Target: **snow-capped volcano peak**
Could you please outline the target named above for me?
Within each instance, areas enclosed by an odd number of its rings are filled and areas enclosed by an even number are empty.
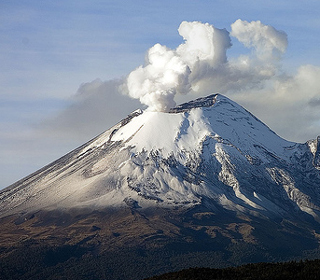
[[[175,155],[189,151],[200,151],[203,147],[203,142],[212,139],[218,143],[223,143],[235,146],[245,154],[249,153],[253,156],[261,156],[260,150],[252,147],[255,145],[275,153],[280,153],[284,157],[284,147],[291,146],[294,144],[282,139],[274,133],[265,125],[243,108],[226,97],[218,94],[215,94],[186,103],[171,109],[168,113],[160,112],[134,112],[134,117],[130,116],[130,121],[123,123],[118,127],[108,132],[94,143],[88,147],[90,149],[96,145],[107,142],[123,142],[126,148],[130,147],[132,152],[138,152],[156,150],[161,151],[162,155],[166,157],[171,154]]]
[[[189,207],[206,201],[213,207],[220,207],[242,212],[267,213],[274,215],[281,215],[290,211],[290,207],[294,206],[318,219],[319,202],[320,195],[299,184],[300,168],[305,168],[312,174],[310,184],[319,183],[319,171],[312,163],[320,151],[310,151],[310,146],[289,142],[279,137],[260,121],[239,105],[222,95],[215,94],[177,106],[166,113],[137,110],[113,127],[92,140],[53,163],[2,191],[0,195],[1,215],[23,212],[30,212],[40,209],[83,207],[94,209],[104,207],[165,207],[180,206]]]

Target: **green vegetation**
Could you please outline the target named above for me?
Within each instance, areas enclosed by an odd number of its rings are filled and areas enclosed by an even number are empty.
[[[66,245],[58,247],[49,247],[26,243],[24,247],[1,250],[2,256],[0,260],[0,280],[38,280],[42,279],[55,280],[59,279],[86,280],[116,280],[137,280],[171,271],[179,271],[148,279],[157,280],[165,280],[182,279],[186,280],[227,279],[320,279],[320,260],[282,263],[263,263],[246,265],[235,268],[216,269],[223,267],[230,266],[221,252],[205,251],[196,251],[185,248],[181,250],[172,250],[168,248],[147,250],[142,248],[120,249],[116,251],[109,251],[97,254],[94,247],[85,247],[74,245]],[[189,267],[197,266],[208,266],[216,268],[193,268],[180,270]]]
[[[183,271],[169,273],[159,276],[152,277],[144,280],[211,280],[215,279],[220,280],[225,280],[229,279],[236,280],[253,280],[260,279],[277,280],[275,279],[305,280],[320,279],[320,260],[313,260],[311,261],[307,260],[298,262],[293,261],[285,263],[266,263],[250,264],[234,268],[217,269],[203,268],[193,268],[182,270]]]

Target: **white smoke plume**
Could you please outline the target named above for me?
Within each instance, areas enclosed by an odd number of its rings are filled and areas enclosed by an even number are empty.
[[[159,44],[155,45],[147,51],[145,66],[140,66],[129,74],[125,83],[122,87],[122,91],[131,97],[139,100],[143,104],[147,105],[149,110],[158,111],[166,111],[175,106],[175,96],[199,92],[203,95],[213,92],[220,92],[225,93],[239,91],[250,88],[259,87],[261,82],[269,79],[277,74],[279,67],[278,63],[287,46],[287,35],[283,32],[263,24],[259,21],[249,23],[238,19],[231,27],[231,35],[239,40],[244,46],[253,50],[251,55],[242,55],[235,59],[228,61],[227,56],[227,50],[232,46],[229,32],[225,29],[219,29],[207,23],[196,22],[182,22],[178,30],[179,34],[183,37],[184,42],[173,50]]]
[[[129,74],[126,84],[124,87],[130,97],[139,99],[140,102],[148,106],[150,110],[165,111],[175,106],[174,96],[177,94],[186,94],[193,90],[195,82],[205,76],[208,70],[226,62],[226,50],[231,46],[229,34],[226,30],[217,29],[211,25],[198,22],[182,22],[178,30],[180,35],[184,38],[185,42],[179,46],[176,50],[172,50],[164,46],[157,44],[150,48],[147,54],[145,66],[140,66]]]

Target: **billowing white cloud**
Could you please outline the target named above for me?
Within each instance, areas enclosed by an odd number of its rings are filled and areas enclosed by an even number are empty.
[[[264,60],[269,59],[279,58],[286,50],[288,42],[287,41],[287,35],[282,31],[277,30],[271,26],[262,24],[261,21],[256,21],[248,22],[239,19],[232,24],[231,25],[231,35],[238,39],[242,43],[248,48],[254,48],[256,53],[257,57]]]
[[[147,53],[145,65],[139,67],[130,73],[121,90],[133,98],[139,99],[141,103],[148,106],[149,110],[166,111],[175,105],[175,96],[191,93],[203,95],[213,91],[227,93],[260,86],[261,82],[269,79],[275,75],[279,67],[278,62],[287,47],[287,37],[285,33],[263,24],[259,21],[249,23],[238,19],[231,27],[231,34],[247,47],[254,50],[251,56],[242,55],[228,62],[226,50],[232,46],[229,32],[225,29],[219,29],[207,23],[195,22],[182,22],[178,30],[185,41],[173,50],[159,44],[154,45]]]
[[[139,99],[141,103],[149,106],[151,110],[164,111],[175,106],[174,95],[179,91],[181,94],[189,92],[189,87],[188,76],[190,72],[189,68],[175,52],[160,44],[156,44],[148,51],[147,60],[147,65],[144,67],[141,66],[129,74],[127,81],[127,87],[129,95],[134,98]]]
[[[275,28],[257,21],[248,22],[240,19],[231,24],[231,33],[224,29],[218,29],[208,23],[194,22],[182,22],[178,30],[185,41],[175,49],[170,49],[159,44],[154,45],[148,52],[144,66],[140,66],[129,74],[126,81],[122,86],[122,91],[149,107],[149,110],[165,111],[176,105],[176,100],[183,101],[216,92],[228,95],[233,99],[246,107],[265,122],[280,135],[290,140],[297,141],[314,138],[316,133],[320,134],[320,68],[312,65],[303,65],[296,70],[296,74],[289,74],[282,67],[283,57],[286,51],[288,42],[286,33]],[[249,52],[230,59],[227,56],[227,50],[232,46],[231,38],[240,42]]]
[[[185,42],[176,49],[172,50],[164,46],[157,44],[150,48],[147,54],[145,66],[141,66],[130,73],[125,84],[123,85],[122,90],[133,98],[139,99],[141,103],[147,105],[150,110],[165,111],[175,106],[174,98],[176,94],[186,94],[196,89],[196,85],[197,81],[206,77],[208,73],[209,69],[213,69],[226,62],[226,50],[231,46],[229,34],[226,30],[217,29],[211,25],[198,22],[182,22],[178,30],[180,35],[184,38]]]
[[[229,34],[225,29],[218,29],[207,23],[205,24],[196,21],[194,22],[187,22],[185,21],[180,24],[178,31],[185,41],[184,43],[179,46],[176,51],[178,55],[182,58],[191,69],[191,70],[195,70],[192,68],[197,66],[197,63],[204,62],[208,64],[213,67],[227,61],[226,51],[231,45]]]

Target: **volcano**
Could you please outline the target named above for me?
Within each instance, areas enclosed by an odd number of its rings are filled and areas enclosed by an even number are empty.
[[[85,274],[95,279],[139,279],[163,272],[194,266],[220,267],[260,261],[276,261],[297,258],[313,258],[319,256],[320,225],[320,137],[302,144],[286,141],[277,135],[248,111],[223,95],[215,94],[177,106],[168,112],[136,111],[105,132],[59,159],[0,192],[1,254],[5,269],[21,279],[30,279],[22,277],[54,277],[59,270],[59,275],[70,275],[72,270],[74,279],[80,279]],[[30,269],[29,260],[22,252],[27,252],[37,260],[35,268]],[[19,270],[15,270],[12,259],[19,262]]]

